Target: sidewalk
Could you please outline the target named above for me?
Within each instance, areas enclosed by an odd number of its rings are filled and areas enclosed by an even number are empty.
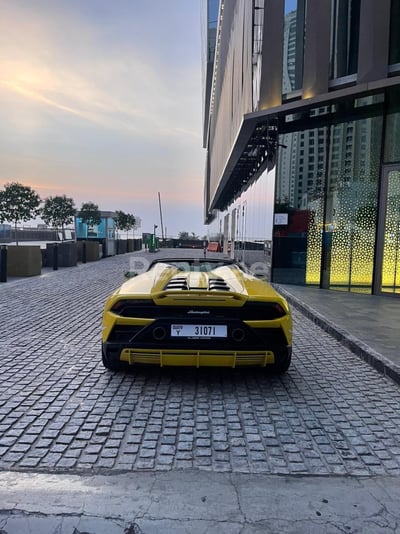
[[[167,472],[143,472],[85,476],[60,474],[0,472],[0,532],[6,534],[259,534],[339,534],[344,532],[370,534],[398,533],[400,488],[397,477],[336,477],[270,476],[266,475],[221,473],[187,470],[176,470]]]
[[[400,298],[393,298],[389,296],[376,296],[320,289],[306,286],[284,285],[274,284],[275,288],[284,295],[292,306],[298,309],[322,328],[344,344],[356,354],[382,373],[400,384]]]

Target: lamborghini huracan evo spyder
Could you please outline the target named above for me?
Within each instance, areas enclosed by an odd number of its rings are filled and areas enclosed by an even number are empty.
[[[256,366],[265,367],[277,373],[284,373],[291,363],[292,323],[290,311],[286,300],[268,283],[254,276],[244,267],[234,260],[202,259],[155,259],[146,271],[129,279],[107,299],[103,313],[102,346],[103,365],[110,370],[122,370],[129,365],[146,364],[161,366],[210,366],[223,367]]]

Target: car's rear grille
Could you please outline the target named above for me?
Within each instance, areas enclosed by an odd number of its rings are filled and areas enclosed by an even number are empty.
[[[227,367],[250,366],[260,366],[264,367],[275,362],[275,357],[273,351],[245,351],[241,352],[233,351],[206,351],[180,350],[176,351],[152,349],[143,350],[125,349],[122,354],[121,359],[132,365],[137,364],[149,364],[162,366],[175,365],[192,366],[196,367],[209,366]]]
[[[207,320],[221,319],[262,320],[272,320],[280,318],[287,314],[285,311],[278,303],[272,302],[261,303],[255,302],[248,302],[243,305],[238,307],[208,306],[182,306],[156,305],[151,301],[134,301],[128,299],[116,302],[111,311],[116,314],[123,317],[142,318],[148,318],[153,319],[167,317],[176,319],[189,318],[195,320],[197,316],[203,318],[207,317]]]
[[[164,288],[164,290],[188,290],[189,288],[187,282],[187,278],[185,277],[175,277],[169,281]]]
[[[226,282],[222,279],[218,278],[210,278],[209,281],[209,288],[207,288],[211,291],[215,290],[224,291],[228,291],[231,289],[230,288]]]

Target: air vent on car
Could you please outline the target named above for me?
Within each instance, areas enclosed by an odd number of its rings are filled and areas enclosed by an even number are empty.
[[[174,277],[168,282],[164,288],[164,290],[188,290],[189,288],[188,286],[186,277]]]
[[[210,278],[209,281],[209,290],[227,291],[231,290],[230,289],[228,285],[223,279],[217,278]]]

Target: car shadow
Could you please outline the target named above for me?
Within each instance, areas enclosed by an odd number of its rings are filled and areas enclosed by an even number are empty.
[[[170,366],[161,368],[156,366],[137,365],[133,366],[128,366],[125,370],[116,372],[104,370],[112,376],[117,374],[120,378],[123,374],[129,379],[144,381],[161,381],[195,383],[202,381],[207,382],[212,382],[225,380],[229,381],[258,380],[265,378],[269,380],[282,380],[290,374],[290,370],[284,375],[279,376],[275,374],[269,368],[255,367],[238,367],[234,368],[208,367],[197,368],[193,367],[174,367]]]

